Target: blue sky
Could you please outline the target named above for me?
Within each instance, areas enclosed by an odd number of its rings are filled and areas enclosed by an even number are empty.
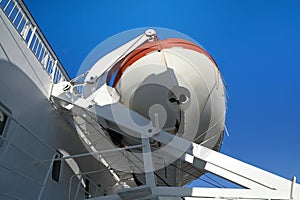
[[[189,0],[181,1],[176,0],[128,1],[91,0],[87,1],[62,1],[54,0],[50,1],[24,0],[29,9],[69,74],[74,77],[83,60],[94,47],[107,38],[113,35],[126,30],[139,27],[163,27],[179,31],[191,37],[202,45],[215,59],[227,83],[230,98],[226,123],[230,133],[230,137],[225,137],[222,152],[262,168],[289,179],[293,176],[300,178],[300,127],[300,59],[300,1],[285,0],[277,1],[273,0],[265,1],[253,0],[235,1],[229,0],[193,1]]]

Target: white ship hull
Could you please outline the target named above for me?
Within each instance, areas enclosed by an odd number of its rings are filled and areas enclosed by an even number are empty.
[[[0,8],[0,110],[8,117],[0,139],[0,199],[57,199],[74,199],[76,193],[77,199],[81,199],[85,198],[84,180],[79,184],[79,179],[84,176],[74,176],[74,174],[88,172],[96,170],[101,170],[103,166],[92,156],[80,158],[75,161],[71,159],[67,162],[61,162],[59,174],[59,182],[53,180],[52,176],[51,161],[54,155],[59,151],[64,154],[68,154],[72,155],[86,152],[86,148],[83,145],[71,121],[67,121],[68,116],[64,116],[55,109],[49,98],[53,83],[53,79],[37,58],[32,49],[28,48],[28,44],[20,34],[4,12]],[[105,171],[96,176],[92,174],[90,177],[94,183],[89,183],[89,190],[100,195],[106,193],[105,185],[112,186],[110,174]],[[102,189],[95,190],[96,185],[101,184]]]

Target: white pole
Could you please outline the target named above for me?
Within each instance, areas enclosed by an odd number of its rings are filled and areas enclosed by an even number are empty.
[[[145,173],[146,183],[149,187],[154,188],[156,187],[154,175],[154,171],[152,158],[151,149],[150,145],[149,138],[142,138],[143,149],[143,153],[144,169]]]
[[[30,38],[28,42],[27,46],[29,49],[34,35],[36,31],[36,27],[34,27],[31,34]]]

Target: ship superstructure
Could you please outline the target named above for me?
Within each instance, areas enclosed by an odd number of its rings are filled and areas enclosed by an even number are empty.
[[[0,199],[82,199],[89,196],[89,192],[93,192],[93,195],[105,195],[108,191],[100,185],[108,181],[110,186],[114,184],[108,169],[102,165],[92,156],[85,156],[76,160],[72,158],[64,161],[53,159],[85,153],[86,149],[79,138],[73,123],[64,113],[58,111],[49,99],[54,84],[64,81],[71,81],[68,75],[38,26],[22,1],[9,0],[1,1],[0,22],[0,95],[0,117],[1,121],[0,130],[0,144]],[[103,172],[95,174],[95,169]]]

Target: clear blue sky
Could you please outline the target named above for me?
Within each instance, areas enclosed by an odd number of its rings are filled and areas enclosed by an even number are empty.
[[[284,0],[279,1],[271,0],[267,1],[255,0],[212,0],[208,1],[174,0],[165,1],[155,0],[122,1],[98,0],[79,1],[75,0],[63,1],[54,0],[50,1],[24,0],[26,4],[71,77],[75,76],[80,65],[89,52],[99,43],[109,37],[125,30],[140,27],[164,27],[179,31],[191,37],[200,43],[215,59],[227,83],[230,98],[226,123],[230,133],[230,137],[225,137],[222,152],[275,173],[289,179],[296,175],[300,181],[300,66],[300,1]]]

